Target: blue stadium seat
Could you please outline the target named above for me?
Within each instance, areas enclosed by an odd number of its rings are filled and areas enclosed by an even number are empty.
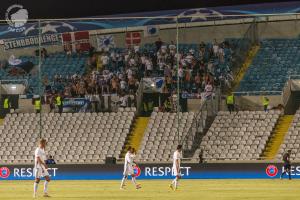
[[[300,59],[298,55],[300,54],[300,39],[269,39],[261,41],[261,47],[248,69],[242,81],[241,82],[237,91],[239,92],[252,91],[281,91],[285,83],[288,79],[291,74],[300,74]]]

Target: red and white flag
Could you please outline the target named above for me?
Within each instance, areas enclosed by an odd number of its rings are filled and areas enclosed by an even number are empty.
[[[139,45],[141,42],[141,33],[139,32],[127,32],[126,35],[126,45],[129,46]]]
[[[73,52],[77,51],[76,50],[76,49],[80,49],[82,51],[88,51],[90,47],[89,34],[89,32],[87,31],[81,31],[79,32],[73,32],[63,33],[62,36],[64,48],[71,47]]]

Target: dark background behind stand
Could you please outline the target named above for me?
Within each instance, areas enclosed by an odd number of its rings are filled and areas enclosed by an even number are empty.
[[[147,1],[143,0],[88,0],[84,1],[66,0],[63,1],[59,0],[44,0],[40,1],[34,0],[4,0],[6,1],[1,1],[0,14],[2,21],[5,17],[5,13],[8,7],[14,4],[22,4],[29,12],[29,18],[34,19],[49,18],[47,19],[60,18],[66,18],[85,17],[126,13],[142,12],[151,11],[168,10],[192,8],[211,7],[233,5],[250,4],[268,2],[285,2],[282,0],[224,0],[171,0],[166,1],[158,0],[151,0]]]

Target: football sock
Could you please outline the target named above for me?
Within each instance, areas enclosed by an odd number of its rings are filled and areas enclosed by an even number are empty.
[[[174,183],[175,189],[177,189],[178,183],[178,178],[175,179],[175,185]]]
[[[34,194],[36,194],[38,189],[38,183],[34,182]]]
[[[121,182],[121,188],[124,186],[126,179],[124,176]]]
[[[44,193],[47,193],[48,189],[48,183],[50,182],[46,181],[45,180],[44,187]]]
[[[176,179],[177,178],[173,179],[172,183],[170,184],[175,185]]]
[[[135,186],[137,185],[136,182],[136,178],[134,177],[132,177],[132,181]]]

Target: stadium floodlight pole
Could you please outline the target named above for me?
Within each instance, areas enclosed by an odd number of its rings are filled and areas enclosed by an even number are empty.
[[[41,56],[41,20],[38,20],[38,36],[39,40],[38,38],[39,48],[38,46],[39,50],[39,55],[38,60],[39,58],[38,67],[38,78],[39,76],[38,84],[39,96],[40,104],[39,121],[39,138],[42,138],[42,106],[41,99],[42,101],[41,92],[41,61],[42,63]]]
[[[176,109],[177,115],[177,121],[178,125],[177,130],[177,136],[178,142],[182,142],[180,141],[179,124],[179,108],[180,104],[179,106],[180,100],[179,102],[180,95],[179,97],[180,93],[180,85],[179,80],[180,82],[179,75],[179,30],[178,15],[176,18],[176,48],[177,55],[176,59],[177,71],[177,111]]]

